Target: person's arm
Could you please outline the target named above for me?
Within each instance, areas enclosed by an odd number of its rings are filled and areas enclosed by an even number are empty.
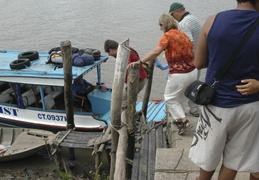
[[[156,48],[151,51],[144,56],[140,61],[130,63],[129,65],[128,63],[128,67],[134,67],[135,64],[145,63],[152,60],[156,59],[164,50],[162,47],[158,46],[156,46]]]
[[[208,65],[208,55],[209,55],[208,51],[208,47],[207,36],[210,29],[212,25],[215,18],[215,15],[211,16],[210,16],[206,21],[201,31],[198,42],[197,49],[195,55],[194,63],[196,68],[199,69],[206,68]]]
[[[79,99],[86,100],[86,97],[84,96],[79,95],[75,94],[74,97]]]
[[[254,79],[245,79],[240,82],[244,83],[244,85],[237,85],[236,87],[238,92],[243,95],[249,95],[254,94],[258,92],[259,92],[259,81],[258,81]]]
[[[83,78],[83,82],[84,88],[86,88],[91,85],[89,82],[84,79]]]
[[[168,64],[163,65],[159,62],[161,61],[155,61],[154,63],[154,67],[155,66],[161,69],[161,70],[165,70],[168,69]]]
[[[81,99],[85,99],[83,100],[87,99],[83,96],[77,95],[77,85],[74,83],[72,86],[72,95],[76,98]]]

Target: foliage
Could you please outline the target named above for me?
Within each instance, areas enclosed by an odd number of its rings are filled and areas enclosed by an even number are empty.
[[[100,163],[100,164],[96,170],[96,172],[90,171],[90,173],[93,177],[93,180],[110,180],[110,177],[107,175],[101,175],[100,173],[100,169],[102,165],[102,163]],[[104,176],[106,177],[103,177]]]
[[[72,176],[70,174],[63,172],[59,172],[59,173],[63,180],[72,180]]]

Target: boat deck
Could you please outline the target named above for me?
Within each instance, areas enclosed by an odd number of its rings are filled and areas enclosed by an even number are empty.
[[[155,121],[153,122],[158,122],[162,121],[166,119],[166,106],[165,102],[149,102],[148,105],[147,110],[146,121],[148,122]],[[101,119],[105,120],[108,124],[109,126],[110,124],[110,111],[106,113]],[[137,102],[136,107],[136,111],[141,111],[143,102]]]

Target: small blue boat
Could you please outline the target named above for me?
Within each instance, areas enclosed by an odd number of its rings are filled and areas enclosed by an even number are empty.
[[[32,128],[54,131],[65,130],[67,124],[65,107],[64,104],[64,75],[63,68],[57,68],[55,64],[47,63],[49,56],[49,52],[37,52],[39,56],[34,60],[30,60],[29,65],[25,60],[21,61],[17,58],[21,54],[26,54],[26,51],[18,51],[0,50],[0,123],[5,125],[17,127]],[[80,108],[74,106],[74,121],[76,130],[85,131],[97,131],[101,130],[106,126],[110,124],[110,107],[112,91],[107,87],[107,91],[103,91],[100,89],[94,89],[88,96],[92,106],[92,112],[85,112]],[[107,61],[108,57],[104,56],[100,56],[99,60],[95,60],[93,64],[86,66],[76,67],[78,66],[72,66],[72,79],[74,80],[81,75],[84,75],[95,70],[97,75],[96,80],[97,84],[102,84],[101,77],[101,65]],[[166,115],[165,104],[150,102],[147,111],[147,121],[160,121],[164,120]],[[137,111],[141,109],[142,102],[138,102],[136,108]]]

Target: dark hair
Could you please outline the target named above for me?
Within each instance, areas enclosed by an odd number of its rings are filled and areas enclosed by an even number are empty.
[[[81,75],[77,77],[74,81],[77,83],[79,83],[77,82],[83,78],[83,77],[82,73]]]
[[[254,5],[256,4],[256,0],[237,0],[238,3],[249,2]]]
[[[109,40],[109,39],[105,41],[104,45],[104,49],[106,53],[108,53],[110,49],[114,49],[117,50],[119,45],[118,42],[117,42],[113,40]]]

